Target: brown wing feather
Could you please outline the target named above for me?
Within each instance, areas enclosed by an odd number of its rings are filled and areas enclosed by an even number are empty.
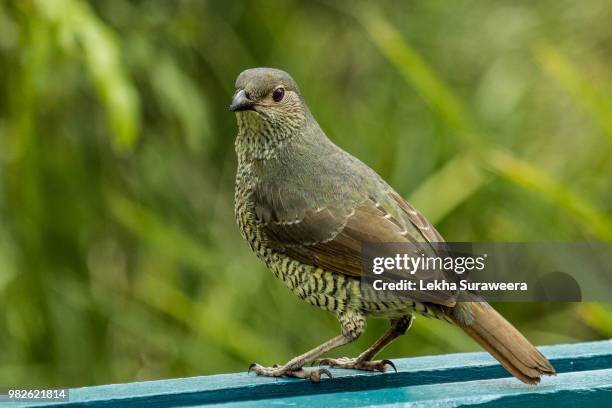
[[[370,199],[350,211],[332,207],[328,207],[305,211],[302,218],[282,221],[269,220],[266,224],[264,230],[270,245],[294,259],[307,264],[319,267],[325,270],[360,278],[362,274],[362,245],[366,243],[415,243],[426,244],[430,242],[442,242],[442,237],[428,221],[395,193],[393,199],[401,209],[398,213],[402,219],[395,218],[381,205]],[[448,306],[455,305],[453,300],[441,300],[436,302]],[[432,247],[427,247],[428,255],[433,255],[436,250]]]
[[[419,231],[426,240],[433,243],[436,242],[440,243],[445,241],[443,238],[431,223],[409,203],[396,193],[392,191],[391,196],[402,210],[405,215],[410,221]]]

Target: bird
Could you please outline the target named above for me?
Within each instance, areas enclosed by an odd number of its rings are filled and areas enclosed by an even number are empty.
[[[542,375],[556,375],[553,366],[515,327],[484,301],[464,302],[451,298],[423,300],[404,298],[385,299],[380,295],[364,296],[361,246],[368,243],[417,243],[434,248],[434,243],[443,243],[444,239],[431,223],[367,165],[339,147],[328,138],[309,109],[295,80],[287,73],[279,69],[262,67],[245,70],[238,75],[229,109],[235,113],[237,124],[235,147],[237,162],[235,185],[235,216],[242,236],[256,255],[287,288],[301,299],[319,308],[333,313],[340,323],[340,334],[283,364],[266,367],[253,362],[248,371],[260,376],[301,378],[319,382],[323,376],[333,377],[327,367],[385,372],[388,367],[396,368],[392,361],[374,359],[383,348],[408,331],[415,317],[420,315],[445,321],[459,327],[491,354],[511,374],[525,383],[537,384]],[[321,358],[323,354],[354,341],[365,331],[368,318],[381,318],[390,321],[390,327],[373,345],[355,358]],[[307,365],[318,364],[318,368],[310,369]]]

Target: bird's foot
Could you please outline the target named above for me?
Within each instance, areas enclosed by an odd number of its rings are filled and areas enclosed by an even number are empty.
[[[335,368],[352,369],[370,371],[374,371],[385,372],[388,366],[392,367],[396,373],[397,371],[395,364],[390,360],[361,360],[358,358],[353,358],[343,357],[338,359],[326,358],[313,361],[313,364],[330,366]]]
[[[322,368],[314,370],[305,370],[301,367],[283,366],[274,365],[273,367],[264,367],[258,364],[254,363],[248,368],[248,373],[255,372],[258,376],[279,377],[288,377],[308,379],[316,383],[320,382],[322,374],[326,374],[330,379],[333,376],[329,370]]]

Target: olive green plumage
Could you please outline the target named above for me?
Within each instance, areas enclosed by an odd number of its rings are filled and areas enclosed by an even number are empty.
[[[537,382],[541,373],[555,373],[546,359],[487,304],[455,303],[452,299],[423,302],[394,298],[372,291],[365,296],[360,288],[361,266],[361,244],[371,242],[404,242],[421,243],[429,253],[435,253],[433,242],[444,242],[433,226],[370,168],[332,143],[323,132],[309,110],[294,80],[285,72],[269,68],[256,68],[242,72],[236,82],[236,91],[230,109],[236,112],[238,129],[235,146],[238,159],[235,200],[236,217],[243,236],[257,255],[278,278],[297,296],[316,306],[336,314],[341,324],[342,334],[281,367],[269,368],[254,365],[253,369],[259,374],[276,376],[287,375],[318,380],[323,370],[308,372],[302,369],[304,363],[335,347],[353,341],[364,331],[367,316],[389,318],[393,328],[373,346],[356,359],[324,361],[332,366],[384,371],[387,361],[378,362],[371,360],[382,347],[407,330],[414,313],[440,318],[460,326],[500,360],[509,371],[526,382]],[[513,329],[501,341],[492,331],[496,326],[508,330]],[[509,344],[525,350],[520,352],[512,349]]]
[[[328,272],[314,263],[300,262],[286,253],[298,245],[306,245],[327,240],[342,228],[348,214],[370,197],[375,197],[396,213],[400,211],[382,191],[389,188],[372,170],[331,143],[321,130],[303,102],[292,79],[282,72],[258,69],[246,71],[238,79],[236,88],[244,88],[251,98],[267,93],[269,85],[284,84],[286,95],[285,110],[291,109],[294,113],[286,118],[279,112],[280,121],[268,114],[269,122],[259,121],[252,110],[239,114],[239,133],[235,143],[238,160],[235,203],[237,220],[243,235],[255,252],[278,277],[299,297],[318,307],[341,314],[348,308],[367,314],[371,309],[378,310],[375,305],[361,304],[358,277]],[[342,216],[320,214],[319,220],[310,211],[326,210],[330,207]],[[253,82],[251,78],[259,79],[257,74],[266,72],[266,81]],[[302,227],[308,220],[323,224]]]

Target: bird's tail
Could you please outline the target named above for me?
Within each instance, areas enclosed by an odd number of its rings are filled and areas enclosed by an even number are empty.
[[[502,366],[514,376],[525,383],[538,384],[542,375],[556,375],[555,370],[548,360],[515,328],[501,315],[485,302],[479,303],[459,303],[456,312],[451,315],[451,320],[460,327],[501,363]]]

